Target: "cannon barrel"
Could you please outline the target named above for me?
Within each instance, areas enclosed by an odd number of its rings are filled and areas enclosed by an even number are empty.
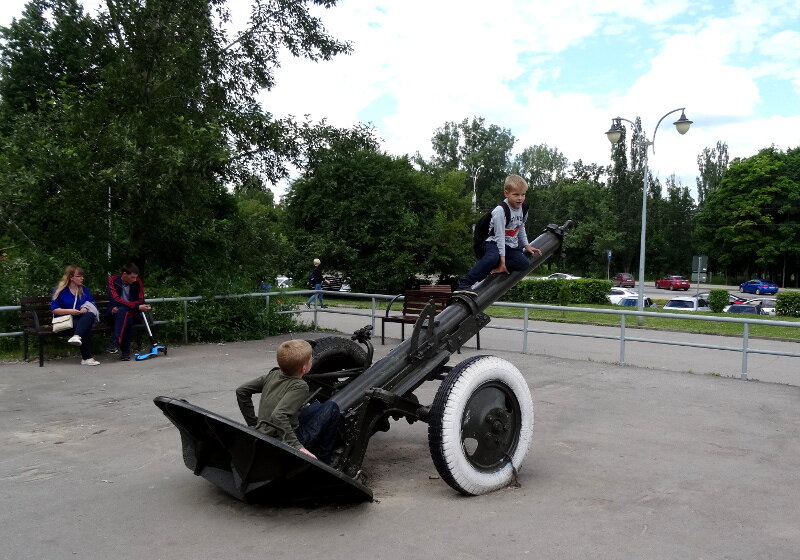
[[[531,244],[542,251],[541,255],[528,255],[528,265],[527,269],[507,274],[491,275],[475,287],[476,298],[464,295],[453,297],[458,304],[451,304],[435,317],[435,334],[427,336],[422,345],[414,335],[401,343],[384,358],[372,365],[359,376],[332,396],[331,400],[337,403],[343,412],[362,402],[365,395],[370,389],[378,388],[401,395],[409,393],[424,382],[428,374],[447,362],[452,354],[488,323],[489,319],[482,312],[493,303],[501,298],[514,286],[548,258],[560,250],[564,237],[572,226],[572,221],[567,221],[561,226],[550,224]]]

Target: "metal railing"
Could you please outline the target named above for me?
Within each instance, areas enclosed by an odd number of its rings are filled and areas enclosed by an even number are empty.
[[[521,353],[528,353],[528,334],[546,334],[614,340],[619,341],[619,363],[624,365],[626,358],[626,342],[635,342],[679,346],[738,352],[742,353],[741,368],[741,379],[747,380],[748,370],[748,354],[758,354],[800,358],[800,353],[753,348],[750,344],[750,325],[767,325],[800,328],[800,321],[782,321],[744,317],[722,317],[711,315],[663,313],[621,309],[591,308],[503,302],[495,302],[493,306],[523,309],[522,325],[518,327],[490,324],[483,328],[521,332]],[[744,325],[740,345],[719,345],[632,336],[627,334],[626,328],[628,316],[682,319],[698,321],[734,323]],[[318,313],[359,316],[369,318],[374,330],[378,318],[378,302],[395,299],[394,295],[307,290],[295,290],[212,296],[214,300],[249,298],[263,298],[268,309],[273,297],[304,296],[321,293],[325,296],[339,298],[370,299],[370,307],[366,313],[345,308],[321,308],[315,304],[310,310],[304,309],[302,301],[295,309],[278,310],[276,314],[312,314],[312,325],[315,330],[319,327]],[[620,318],[618,335],[584,332],[530,328],[530,310],[542,310],[616,315]],[[187,302],[203,300],[202,295],[188,297],[148,298],[148,303],[180,302],[182,306],[181,321],[183,329],[184,341],[188,343],[188,325],[191,320]],[[0,306],[0,311],[21,311],[21,306]],[[0,333],[0,337],[22,336],[23,331]]]

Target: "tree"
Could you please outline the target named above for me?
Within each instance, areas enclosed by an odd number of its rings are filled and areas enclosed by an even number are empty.
[[[469,199],[458,192],[463,184],[464,172],[444,172],[438,177],[415,170],[407,158],[397,158],[366,148],[354,149],[351,143],[333,141],[328,148],[318,150],[314,161],[304,176],[291,184],[286,196],[286,209],[302,254],[319,256],[328,268],[337,269],[351,278],[353,287],[360,291],[397,292],[407,287],[417,274],[453,274],[464,270],[469,249]],[[303,263],[298,263],[297,274],[302,274]]]
[[[525,148],[522,152],[514,157],[511,172],[518,174],[526,179],[530,188],[537,190],[551,188],[565,180],[569,162],[565,156],[556,148],[551,148],[545,144]]]
[[[697,160],[700,174],[696,179],[698,195],[698,205],[701,206],[712,192],[718,188],[729,164],[729,158],[727,150],[727,144],[720,141],[718,141],[715,148],[705,148]]]
[[[515,139],[509,129],[503,129],[496,125],[485,126],[485,119],[472,117],[472,121],[465,119],[459,123],[448,122],[436,130],[432,139],[433,157],[425,169],[441,169],[447,171],[461,170],[467,173],[463,189],[463,193],[472,192],[474,182],[477,193],[478,208],[488,209],[496,205],[502,194],[502,185],[510,167],[510,159]]]
[[[642,191],[644,186],[644,163],[647,149],[643,132],[641,128],[641,120],[637,118],[631,134],[630,159],[626,153],[626,143],[627,129],[623,126],[623,135],[619,142],[612,144],[611,151],[612,162],[608,174],[608,187],[610,196],[612,216],[611,226],[621,233],[617,246],[613,246],[617,268],[627,272],[633,270],[638,259],[641,224]],[[655,186],[651,176],[649,183],[652,193]]]
[[[246,229],[242,209],[228,189],[258,176],[271,183],[288,175],[288,165],[304,164],[311,125],[276,119],[262,109],[255,95],[273,86],[281,49],[316,61],[350,51],[350,46],[327,35],[320,21],[309,14],[308,5],[334,6],[335,0],[255,0],[248,28],[231,38],[224,27],[229,17],[223,0],[106,0],[108,11],[93,18],[85,17],[74,0],[34,0],[27,6],[22,18],[0,31],[5,42],[0,63],[0,110],[3,116],[0,191],[5,203],[3,219],[17,239],[28,237],[42,254],[114,268],[121,260],[134,259],[186,277],[199,271],[239,269],[242,261],[236,261]],[[107,242],[112,241],[112,263],[105,263]],[[70,236],[53,236],[52,231],[70,231]]]
[[[647,260],[650,270],[656,277],[668,274],[689,274],[692,258],[695,253],[692,237],[694,226],[696,207],[688,188],[680,184],[674,173],[666,180],[666,197],[654,195],[649,207],[648,230],[648,247]]]
[[[698,216],[697,239],[701,241],[712,265],[720,268],[728,275],[736,275],[744,271],[745,276],[761,276],[779,279],[784,286],[789,279],[789,271],[795,270],[800,259],[800,147],[782,153],[773,147],[761,150],[757,155],[744,159],[734,159],[717,189],[710,193]]]

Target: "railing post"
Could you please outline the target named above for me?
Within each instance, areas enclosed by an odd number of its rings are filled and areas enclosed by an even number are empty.
[[[525,307],[524,310],[523,333],[523,351],[522,349],[523,354],[527,354],[528,348],[528,332],[529,312],[529,308]]]
[[[619,361],[620,365],[625,365],[625,346],[626,324],[626,315],[621,313],[620,330],[620,356]]]
[[[270,309],[270,297],[268,293],[266,296],[266,315],[267,319],[266,323],[267,327],[267,331],[266,335],[269,336],[270,334],[270,326],[271,322],[270,320],[271,316]]]
[[[373,334],[375,332],[376,324],[376,314],[377,308],[376,299],[373,295],[373,297],[371,297],[371,318],[372,330]]]
[[[742,354],[742,358],[741,379],[746,381],[748,377],[748,357],[749,335],[749,323],[744,323],[743,328]]]
[[[188,344],[188,300],[183,300],[183,320],[184,344]]]

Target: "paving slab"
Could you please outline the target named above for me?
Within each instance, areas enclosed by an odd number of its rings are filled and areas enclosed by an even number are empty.
[[[480,351],[500,355],[516,364],[524,374],[535,399],[534,439],[520,475],[520,486],[477,497],[462,497],[439,479],[428,450],[426,425],[393,421],[391,431],[373,436],[364,464],[376,502],[347,507],[277,508],[241,503],[189,471],[183,464],[178,432],[151,402],[157,394],[178,397],[238,420],[239,414],[233,388],[275,364],[275,349],[289,334],[252,342],[172,346],[168,355],[141,362],[120,362],[101,355],[99,368],[81,367],[74,357],[45,363],[0,363],[0,518],[0,559],[102,558],[195,559],[245,558],[464,559],[490,558],[617,559],[784,559],[798,557],[800,534],[800,387],[778,383],[748,382],[718,376],[496,349]],[[417,392],[422,402],[431,402],[437,385],[428,383]],[[382,347],[377,339],[376,358],[384,357],[397,341]],[[330,335],[324,331],[291,335],[308,339]],[[466,348],[451,364],[479,352]]]

